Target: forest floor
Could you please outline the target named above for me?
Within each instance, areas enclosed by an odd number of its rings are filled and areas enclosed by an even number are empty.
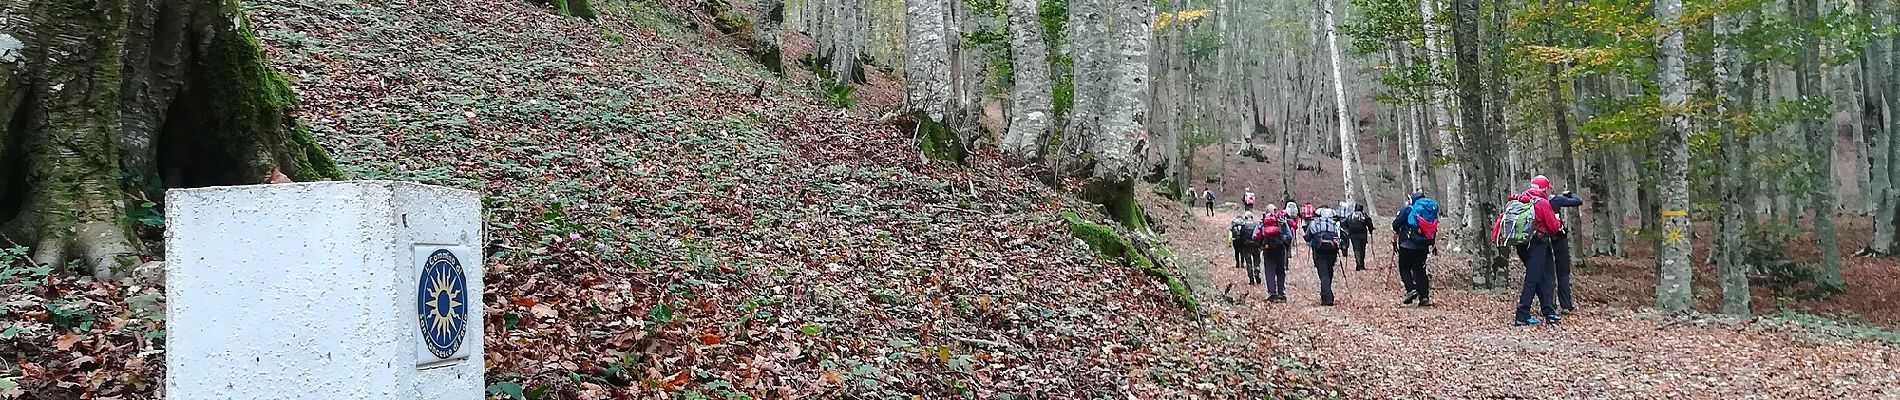
[[[1837,335],[1775,318],[1734,320],[1696,314],[1674,315],[1606,306],[1586,306],[1560,324],[1514,327],[1509,323],[1517,294],[1461,290],[1462,280],[1442,258],[1433,258],[1434,308],[1402,305],[1394,255],[1388,247],[1370,246],[1366,271],[1354,271],[1343,257],[1335,284],[1338,306],[1317,305],[1317,276],[1307,247],[1297,247],[1288,276],[1289,303],[1264,303],[1263,287],[1247,285],[1245,272],[1235,267],[1225,228],[1237,210],[1223,209],[1210,216],[1198,208],[1191,218],[1168,218],[1167,236],[1187,257],[1204,259],[1215,287],[1227,287],[1241,310],[1276,334],[1267,348],[1313,361],[1352,398],[1887,398],[1899,396],[1900,375],[1890,367],[1900,362],[1900,352],[1891,343]],[[1152,213],[1186,213],[1171,204],[1151,208]],[[1371,243],[1389,243],[1389,233],[1381,230]]]

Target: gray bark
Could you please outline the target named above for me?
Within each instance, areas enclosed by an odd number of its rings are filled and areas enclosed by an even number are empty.
[[[946,39],[946,5],[944,0],[906,0],[907,17],[906,60],[906,106],[909,111],[935,122],[944,122],[949,107],[951,86],[950,82],[949,51]]]
[[[1151,41],[1153,6],[1148,0],[1117,0],[1113,3],[1115,56],[1112,60],[1114,78],[1107,106],[1109,114],[1102,117],[1101,130],[1092,141],[1091,150],[1096,162],[1094,179],[1115,182],[1133,179],[1140,162],[1136,157],[1137,143],[1146,137],[1146,99],[1148,80],[1148,54]]]
[[[1346,201],[1356,201],[1365,197],[1358,157],[1357,144],[1354,133],[1355,125],[1352,121],[1347,105],[1346,93],[1340,68],[1341,62],[1334,25],[1332,0],[1320,0],[1322,22],[1329,57],[1339,142],[1343,184],[1342,190]]]
[[[781,43],[782,33],[781,27],[785,18],[785,7],[784,0],[761,0],[756,4],[755,27],[753,49],[753,53],[766,68],[776,74],[784,74]]]
[[[1688,101],[1688,83],[1685,76],[1683,28],[1676,23],[1682,14],[1681,0],[1657,0],[1654,4],[1656,19],[1664,22],[1660,41],[1658,82],[1661,92],[1661,106],[1666,110],[1657,148],[1661,152],[1659,192],[1661,225],[1663,236],[1656,254],[1661,268],[1657,289],[1657,308],[1668,311],[1684,311],[1692,305],[1692,249],[1689,239],[1691,230],[1687,181],[1689,120],[1682,110]]]
[[[1830,126],[1831,116],[1821,116],[1805,119],[1801,124],[1807,144],[1808,157],[1806,171],[1815,188],[1809,195],[1813,214],[1812,225],[1821,250],[1821,275],[1816,283],[1831,291],[1844,289],[1844,283],[1842,278],[1837,235],[1834,224],[1838,209],[1834,193],[1833,156],[1836,136]],[[1820,41],[1817,34],[1811,32],[1800,35],[1800,55],[1796,57],[1797,91],[1802,98],[1814,101],[1828,96],[1821,86]],[[1816,0],[1795,0],[1796,21],[1818,21]]]
[[[1455,10],[1453,41],[1457,68],[1457,87],[1464,142],[1469,147],[1460,152],[1464,162],[1464,205],[1454,217],[1466,221],[1465,230],[1451,240],[1462,245],[1471,256],[1469,260],[1473,273],[1471,280],[1473,288],[1488,289],[1501,288],[1507,286],[1505,253],[1495,246],[1491,246],[1486,235],[1477,232],[1481,229],[1471,224],[1475,215],[1494,215],[1498,210],[1496,196],[1483,196],[1485,190],[1495,190],[1498,186],[1498,176],[1501,164],[1495,155],[1499,153],[1498,136],[1491,132],[1485,121],[1484,91],[1480,82],[1480,49],[1478,0],[1454,0]]]
[[[1436,82],[1436,78],[1444,72],[1442,58],[1446,53],[1442,45],[1442,36],[1438,31],[1437,17],[1435,0],[1418,0],[1420,14],[1425,23],[1423,36],[1425,48],[1422,57],[1434,79],[1429,97],[1425,100],[1430,111],[1438,141],[1439,156],[1445,161],[1445,168],[1448,179],[1446,191],[1442,196],[1445,214],[1456,214],[1464,212],[1465,173],[1462,158],[1458,150],[1462,148],[1458,135],[1453,134],[1456,123],[1450,114],[1449,107],[1445,102],[1451,97],[1444,83]],[[1457,229],[1451,229],[1455,235],[1463,227],[1453,226]]]
[[[1863,135],[1868,138],[1868,158],[1870,162],[1870,188],[1863,191],[1863,197],[1872,196],[1874,204],[1874,236],[1864,253],[1876,255],[1891,255],[1895,253],[1895,208],[1900,206],[1900,193],[1896,193],[1892,172],[1894,163],[1893,138],[1894,133],[1886,122],[1894,116],[1890,109],[1896,101],[1887,89],[1889,79],[1894,79],[1887,42],[1876,40],[1869,44],[1858,63],[1863,76],[1862,95]],[[1862,0],[1860,4],[1862,13],[1880,23],[1891,24],[1890,17],[1877,13],[1879,0]],[[1888,7],[1892,7],[1891,1],[1886,1]]]
[[[1011,43],[1011,60],[1014,77],[1014,89],[1011,102],[1011,121],[1003,143],[1004,150],[1020,158],[1031,159],[1035,157],[1052,122],[1052,86],[1047,59],[1046,45],[1042,37],[1042,28],[1037,17],[1038,0],[1008,0],[1009,28]]]
[[[1749,152],[1744,138],[1738,136],[1738,127],[1726,119],[1747,111],[1742,105],[1749,96],[1741,92],[1743,54],[1734,45],[1731,37],[1742,30],[1738,16],[1718,15],[1714,21],[1718,44],[1715,50],[1715,77],[1720,109],[1718,121],[1721,133],[1721,148],[1725,164],[1722,182],[1723,212],[1717,235],[1718,258],[1717,263],[1718,279],[1723,292],[1722,312],[1731,315],[1747,315],[1751,313],[1747,258],[1743,230],[1748,209],[1746,201],[1746,182],[1750,181],[1748,167]]]

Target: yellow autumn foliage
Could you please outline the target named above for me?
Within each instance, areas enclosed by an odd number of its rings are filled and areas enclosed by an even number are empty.
[[[1155,15],[1155,30],[1159,31],[1165,29],[1174,22],[1190,22],[1207,17],[1212,14],[1212,9],[1195,9],[1193,10],[1185,10],[1177,12],[1160,12]]]

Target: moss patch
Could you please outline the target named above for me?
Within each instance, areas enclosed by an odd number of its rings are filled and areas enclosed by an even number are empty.
[[[1086,243],[1102,257],[1121,260],[1150,276],[1162,280],[1178,303],[1199,318],[1201,306],[1187,285],[1179,278],[1147,257],[1142,255],[1129,240],[1109,227],[1089,222],[1070,212],[1063,212],[1062,217],[1068,222],[1072,235]]]
[[[921,152],[928,158],[959,164],[963,164],[967,156],[967,151],[953,130],[941,122],[930,120],[927,116],[917,115],[919,143]]]
[[[298,164],[299,176],[291,177],[298,181],[335,180],[342,180],[347,179],[347,175],[341,171],[329,156],[327,151],[321,146],[307,127],[299,123],[294,129],[291,136],[291,152]]]
[[[1135,197],[1133,179],[1126,179],[1119,181],[1104,181],[1098,180],[1092,181],[1083,188],[1082,197],[1090,202],[1104,206],[1109,216],[1129,229],[1139,232],[1145,232],[1148,228],[1145,215]]]
[[[742,43],[749,44],[756,42],[756,28],[752,20],[742,13],[738,12],[732,8],[731,4],[725,1],[714,0],[702,3],[703,10],[714,17],[714,27],[723,33],[734,36]]]

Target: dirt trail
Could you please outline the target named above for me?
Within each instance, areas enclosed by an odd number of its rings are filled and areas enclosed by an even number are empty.
[[[1169,230],[1168,237],[1188,257],[1203,257],[1217,289],[1230,287],[1239,312],[1257,313],[1253,320],[1267,321],[1280,331],[1271,347],[1283,353],[1311,357],[1351,398],[1725,398],[1900,398],[1900,380],[1893,366],[1900,365],[1900,351],[1881,343],[1816,340],[1734,324],[1687,324],[1637,311],[1587,307],[1558,325],[1514,327],[1509,324],[1516,297],[1515,289],[1508,295],[1444,289],[1444,282],[1462,277],[1435,275],[1445,268],[1433,259],[1434,308],[1402,305],[1394,255],[1389,247],[1389,232],[1376,232],[1367,259],[1368,271],[1352,271],[1350,259],[1342,256],[1335,284],[1338,306],[1318,306],[1318,281],[1308,247],[1297,247],[1288,274],[1288,303],[1264,303],[1264,287],[1248,285],[1244,271],[1236,268],[1224,229],[1236,212],[1196,213],[1201,225]]]

